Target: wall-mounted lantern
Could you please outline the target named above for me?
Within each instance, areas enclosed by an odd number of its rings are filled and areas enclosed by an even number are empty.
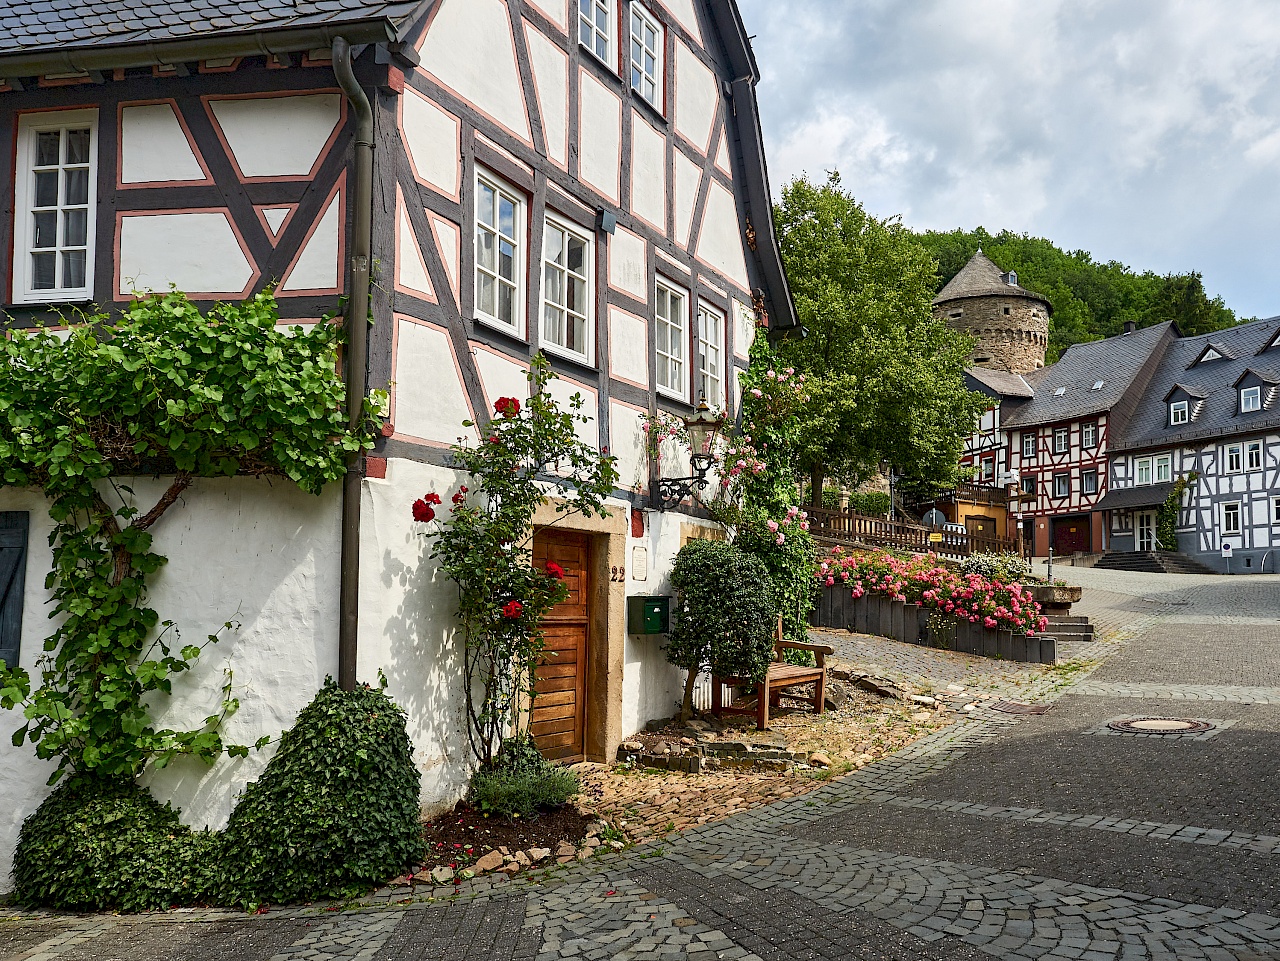
[[[710,408],[703,395],[693,416],[684,418],[691,446],[691,476],[675,478],[661,478],[658,482],[658,506],[660,510],[667,510],[675,507],[687,496],[698,498],[708,485],[707,475],[715,459],[711,452],[717,436],[725,422],[725,414]]]

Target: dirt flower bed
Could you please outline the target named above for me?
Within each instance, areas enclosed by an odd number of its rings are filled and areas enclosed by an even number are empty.
[[[629,842],[649,841],[755,807],[806,794],[829,778],[856,770],[952,722],[957,716],[940,701],[932,705],[890,698],[854,689],[846,692],[841,707],[815,715],[808,706],[784,697],[780,709],[771,713],[770,730],[756,732],[751,716],[725,716],[720,722],[699,718],[710,730],[691,730],[677,723],[635,737],[649,754],[691,749],[697,742],[734,741],[781,746],[809,760],[783,772],[725,769],[697,774],[686,774],[617,765],[580,765],[583,788],[578,805],[623,833]]]

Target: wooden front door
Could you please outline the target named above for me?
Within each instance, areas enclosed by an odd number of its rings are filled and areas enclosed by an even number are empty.
[[[543,529],[534,535],[533,563],[543,570],[548,562],[555,562],[563,568],[570,597],[550,611],[543,622],[545,642],[543,658],[537,670],[531,725],[533,737],[541,753],[549,759],[573,761],[584,758],[585,709],[587,673],[587,643],[590,613],[589,538],[584,534]]]

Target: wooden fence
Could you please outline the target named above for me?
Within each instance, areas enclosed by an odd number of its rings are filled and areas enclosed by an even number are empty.
[[[811,625],[887,637],[902,642],[1013,661],[1051,664],[1056,663],[1056,638],[1045,635],[1024,635],[1005,630],[990,629],[925,608],[872,594],[855,599],[847,586],[822,588],[810,617]]]
[[[933,552],[945,556],[963,558],[975,553],[994,553],[1017,552],[1017,542],[1008,539],[958,531],[930,529],[921,525],[843,511],[810,508],[808,512],[811,531],[817,539],[840,544],[861,544],[919,553]],[[930,541],[930,535],[937,535],[939,539]]]

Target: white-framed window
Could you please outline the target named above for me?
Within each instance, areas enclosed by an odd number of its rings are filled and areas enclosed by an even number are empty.
[[[980,473],[979,477],[982,482],[988,482],[994,480],[995,474],[995,457],[985,457],[980,460]]]
[[[1070,430],[1066,427],[1062,427],[1054,429],[1054,449],[1055,453],[1064,453],[1068,452],[1069,448]]]
[[[724,315],[701,301],[698,306],[696,338],[697,344],[697,399],[704,397],[710,407],[724,408],[724,353],[723,349],[725,320]]]
[[[1034,497],[1037,492],[1037,480],[1035,476],[1029,475],[1025,475],[1020,478],[1020,486],[1022,494]]]
[[[1053,479],[1054,487],[1054,496],[1058,498],[1067,497],[1070,495],[1070,474],[1055,474]]]
[[[61,302],[88,299],[91,295],[94,259],[96,194],[97,110],[71,110],[21,115],[18,126],[16,184],[16,220],[13,280],[14,302],[31,303]]]
[[[630,38],[630,85],[644,100],[660,110],[663,102],[663,59],[664,35],[662,26],[647,8],[633,1],[631,5]]]
[[[554,352],[564,352],[578,359],[592,362],[594,357],[594,330],[591,280],[594,269],[591,239],[584,233],[548,216],[544,231],[543,256],[541,341],[543,346]]]
[[[1163,483],[1171,480],[1171,454],[1165,454],[1154,457],[1154,481],[1157,483]]]
[[[1222,504],[1222,535],[1237,535],[1241,533],[1241,505],[1238,501]]]
[[[1036,458],[1037,438],[1037,434],[1033,432],[1027,433],[1022,434],[1022,458],[1032,460]]]
[[[1081,492],[1084,494],[1096,494],[1098,490],[1098,475],[1096,471],[1082,471],[1081,478]]]
[[[688,333],[688,298],[685,293],[659,280],[656,287],[656,383],[659,390],[683,400],[688,400],[688,372],[687,355]]]
[[[1263,465],[1262,444],[1260,441],[1246,443],[1246,470],[1253,471],[1261,470]]]
[[[1272,523],[1276,525],[1280,525],[1280,496],[1272,497],[1272,506],[1273,516]]]
[[[1243,449],[1241,444],[1232,444],[1227,446],[1226,451],[1226,470],[1230,473],[1237,473],[1242,471],[1243,467]]]
[[[1139,486],[1146,486],[1152,484],[1152,458],[1148,457],[1145,457],[1136,459],[1135,466],[1136,477],[1135,484]]]
[[[1098,428],[1097,422],[1086,422],[1081,425],[1081,444],[1083,449],[1092,449],[1097,446]]]
[[[1240,409],[1241,413],[1253,412],[1261,409],[1261,387],[1256,385],[1250,387],[1242,388],[1240,392]]]
[[[612,49],[613,51],[614,0],[578,0],[579,14],[579,42],[614,70]]]
[[[521,194],[488,173],[477,170],[475,193],[475,311],[478,318],[515,332],[522,333],[521,324],[525,270],[525,204]]]
[[[1169,422],[1171,426],[1175,426],[1188,423],[1189,419],[1189,402],[1185,400],[1170,402],[1169,409]]]

